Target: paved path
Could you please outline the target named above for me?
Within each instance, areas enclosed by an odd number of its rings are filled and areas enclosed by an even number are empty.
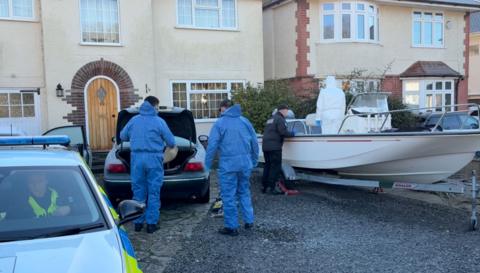
[[[134,246],[139,264],[144,273],[161,273],[172,259],[181,249],[183,241],[191,237],[194,229],[200,222],[206,218],[211,204],[200,204],[193,202],[183,201],[171,201],[162,204],[161,212],[160,229],[153,234],[147,234],[144,230],[138,233],[133,231],[133,224],[129,222],[126,226],[130,238]],[[213,174],[211,180],[211,202],[213,202],[218,193],[215,174]]]

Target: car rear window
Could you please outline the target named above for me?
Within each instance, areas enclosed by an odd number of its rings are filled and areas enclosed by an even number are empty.
[[[105,220],[86,179],[79,167],[1,167],[0,172],[0,240],[7,240],[15,238],[34,237],[55,231],[99,223],[105,224]]]

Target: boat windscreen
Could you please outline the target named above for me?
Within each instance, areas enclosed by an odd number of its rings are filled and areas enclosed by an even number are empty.
[[[389,94],[383,93],[367,93],[365,94],[357,95],[352,103],[349,108],[353,109],[357,112],[363,112],[361,113],[372,112],[389,112],[387,99]]]

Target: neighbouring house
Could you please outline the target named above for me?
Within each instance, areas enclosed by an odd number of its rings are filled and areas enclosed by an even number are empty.
[[[248,83],[255,85],[264,81],[263,64],[262,2],[258,0],[76,0],[62,1],[40,0],[0,0],[0,128],[12,125],[31,134],[38,134],[50,128],[63,125],[84,125],[93,150],[108,150],[115,131],[117,112],[121,109],[137,105],[148,95],[158,96],[162,105],[184,107],[191,110],[196,120],[198,134],[206,134],[217,116],[219,102],[230,95],[231,90],[244,86]]]
[[[471,26],[469,54],[469,66],[470,74],[468,86],[468,91],[469,101],[475,103],[480,104],[480,56],[479,52],[480,44],[480,12],[476,12],[471,14],[470,21]]]
[[[403,99],[404,103],[412,107],[438,107],[439,111],[446,105],[468,102],[468,77],[470,12],[480,10],[480,2],[473,0],[372,0],[368,1],[306,0],[263,0],[265,80],[288,79],[299,96],[308,96],[305,90],[318,89],[319,82],[329,75],[337,76],[339,86],[344,87],[347,79],[349,88],[366,91],[373,90],[387,91]],[[364,71],[363,76],[357,79],[352,76],[354,71]]]

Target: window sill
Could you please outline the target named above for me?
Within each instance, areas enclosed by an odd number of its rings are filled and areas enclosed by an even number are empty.
[[[317,41],[316,44],[364,44],[371,45],[384,46],[377,41],[357,41],[353,40],[349,41],[347,40],[343,41],[339,40],[319,40],[321,41]]]
[[[446,49],[446,47],[444,46],[427,46],[415,45],[411,45],[411,48],[427,49]]]
[[[122,47],[125,46],[121,43],[115,44],[117,43],[92,43],[80,42],[80,45],[83,46],[92,46],[109,47]]]
[[[206,119],[194,119],[194,122],[197,123],[203,124],[204,123],[213,123],[217,121],[219,119],[217,118],[210,118]]]
[[[19,22],[23,22],[38,23],[39,21],[34,18],[23,18],[7,17],[0,17],[0,21],[8,21]]]
[[[202,27],[186,26],[178,25],[174,27],[177,29],[182,29],[195,30],[199,30],[216,31],[233,32],[239,32],[241,31],[237,28],[210,28]]]

